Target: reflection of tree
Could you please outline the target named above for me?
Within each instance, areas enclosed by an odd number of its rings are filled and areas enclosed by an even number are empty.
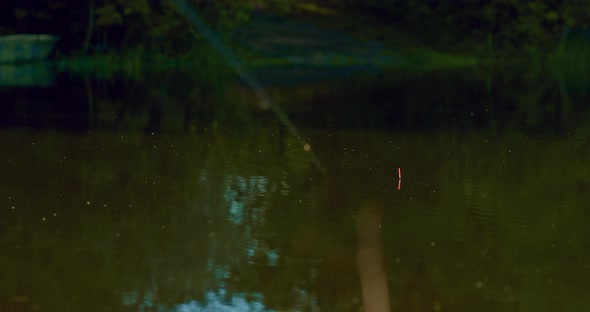
[[[571,72],[542,70],[510,71],[498,67],[494,73],[494,85],[490,91],[485,88],[486,75],[463,70],[414,73],[406,75],[392,74],[352,77],[342,81],[329,81],[311,85],[283,87],[269,87],[269,92],[299,127],[310,127],[324,130],[377,128],[428,131],[447,129],[459,129],[469,132],[479,130],[493,134],[542,132],[549,134],[573,132],[582,137],[588,137],[590,126],[589,111],[586,106],[588,91],[588,79]],[[95,128],[156,132],[183,132],[218,125],[235,127],[248,132],[248,127],[265,125],[274,129],[279,122],[270,112],[259,112],[256,99],[252,93],[234,81],[231,72],[201,73],[197,75],[185,70],[167,70],[140,74],[141,81],[114,79],[110,81],[92,80],[92,98],[87,100],[87,86],[80,84],[59,85],[42,96],[30,93],[12,91],[6,95],[10,99],[2,110],[6,114],[12,114],[15,109],[23,110],[22,114],[37,119],[48,127],[71,127],[73,122],[83,127],[92,127],[81,120],[85,120],[89,109],[94,111]],[[72,102],[66,105],[59,97],[66,92],[72,95]],[[9,103],[28,103],[18,109]],[[76,101],[92,103],[88,109]],[[44,105],[30,105],[39,101]],[[14,116],[13,123],[22,116]],[[20,125],[31,121],[21,120]]]
[[[107,85],[94,87],[97,127],[117,124],[118,133],[96,131],[74,134],[55,132],[1,131],[0,206],[17,208],[0,210],[0,246],[15,256],[0,258],[3,269],[0,302],[21,295],[50,309],[66,302],[72,307],[120,305],[122,296],[132,308],[149,299],[166,307],[196,299],[203,301],[209,289],[225,289],[228,293],[263,294],[264,306],[285,309],[319,307],[323,310],[349,310],[355,308],[361,293],[355,261],[355,217],[362,198],[373,197],[383,203],[385,269],[392,308],[409,306],[410,298],[421,297],[425,307],[457,308],[481,305],[510,309],[519,305],[533,311],[532,302],[568,302],[573,309],[583,303],[578,289],[586,289],[586,209],[590,176],[588,146],[583,137],[561,138],[488,137],[476,133],[458,136],[443,132],[430,135],[351,130],[305,131],[328,170],[325,176],[315,170],[301,146],[278,126],[278,122],[246,108],[252,98],[237,99],[246,116],[232,115],[229,102],[236,93],[221,94],[196,88],[190,98],[173,102],[166,93],[182,93],[185,88],[151,89],[144,98],[117,100],[119,89],[105,97]],[[410,95],[427,88],[434,98],[443,91],[426,84],[405,93],[408,120],[415,123],[420,112],[440,104]],[[159,133],[138,134],[132,130],[145,129],[148,113],[143,100],[157,106],[164,120]],[[447,92],[443,103],[460,113],[466,99]],[[510,112],[506,103],[515,99],[497,89],[499,114]],[[401,193],[395,190],[397,166],[407,173]],[[518,100],[552,100],[557,89]],[[169,135],[188,117],[187,134]],[[452,90],[470,89],[469,82],[447,83]],[[194,99],[207,102],[207,106],[184,110]],[[378,106],[366,122],[382,121]],[[113,121],[113,111],[124,115],[119,124]],[[238,118],[243,118],[238,127],[224,128]],[[227,105],[224,112],[215,109],[216,104]],[[516,82],[500,79],[495,86]],[[190,110],[195,116],[174,116]],[[347,92],[340,92],[338,96],[345,103]],[[322,130],[326,124],[309,124]],[[139,85],[132,93],[144,93]],[[477,92],[467,94],[478,99]]]
[[[579,235],[586,236],[587,229],[576,225],[583,212],[582,206],[586,196],[576,192],[576,185],[581,181],[577,173],[585,166],[584,160],[574,158],[579,147],[574,141],[541,141],[533,139],[454,136],[436,143],[430,140],[423,145],[434,144],[446,153],[439,153],[440,164],[434,172],[427,188],[434,196],[419,195],[423,186],[406,183],[406,192],[411,192],[413,200],[408,202],[404,212],[393,220],[389,220],[398,230],[388,236],[391,245],[397,248],[386,257],[400,260],[387,268],[401,280],[408,279],[408,270],[416,275],[426,273],[423,285],[432,284],[441,291],[439,305],[453,307],[472,306],[478,303],[511,310],[516,305],[527,311],[536,309],[531,303],[547,298],[543,303],[551,306],[550,300],[567,301],[572,310],[581,305],[581,293],[566,295],[568,285],[577,285],[575,289],[582,289],[586,282],[573,277],[572,272],[584,272],[584,262],[570,259],[572,253],[580,252],[581,245],[573,238]],[[392,283],[393,292],[402,292],[404,283]],[[560,267],[569,262],[572,266]],[[416,258],[422,259],[419,266]]]
[[[8,146],[3,153],[3,159],[15,159],[8,167],[9,172],[19,172],[18,180],[2,184],[1,193],[16,203],[17,210],[9,217],[14,226],[6,229],[1,241],[11,250],[18,246],[31,257],[28,261],[2,263],[15,274],[6,276],[5,293],[19,295],[18,284],[33,299],[58,307],[58,302],[50,303],[49,297],[71,300],[71,306],[83,306],[92,304],[118,306],[121,294],[125,294],[127,305],[142,305],[148,300],[164,306],[176,304],[187,298],[202,300],[206,290],[224,287],[230,291],[242,289],[246,294],[255,289],[268,292],[268,304],[288,307],[312,295],[308,284],[297,281],[310,274],[299,271],[286,272],[294,268],[306,271],[309,265],[291,265],[283,261],[279,241],[267,234],[270,203],[279,198],[281,203],[290,196],[300,196],[305,193],[280,170],[281,157],[276,154],[282,149],[271,131],[261,128],[240,136],[213,129],[197,137],[175,137],[164,135],[114,134],[94,132],[90,135],[70,135],[58,133],[33,133],[25,137],[19,132],[2,133],[3,140]],[[68,298],[73,289],[84,289],[82,297]],[[48,281],[31,284],[16,281],[36,281],[40,275]],[[63,275],[69,267],[75,267],[76,275]],[[26,196],[31,189],[44,195],[37,197]],[[19,144],[22,140],[33,142],[23,150]],[[273,228],[284,238],[286,228]],[[269,275],[273,270],[285,280]],[[50,287],[48,283],[58,283],[61,287]],[[306,160],[291,159],[301,165]],[[34,239],[38,234],[47,239]],[[307,157],[305,152],[295,157]],[[105,294],[99,300],[97,292]],[[304,177],[298,183],[306,183]],[[296,187],[295,195],[290,193]]]
[[[198,182],[198,169],[210,156],[198,144],[166,137],[96,134],[89,136],[66,136],[56,133],[47,135],[35,134],[25,138],[3,134],[11,148],[2,156],[20,161],[14,163],[14,171],[19,172],[18,181],[3,184],[1,192],[12,200],[17,209],[9,216],[13,227],[1,240],[5,247],[20,254],[21,262],[3,263],[5,267],[13,268],[11,275],[6,275],[5,294],[19,293],[19,287],[33,300],[43,301],[47,305],[70,301],[73,306],[93,305],[95,299],[97,306],[118,305],[120,300],[112,290],[130,291],[140,289],[140,297],[148,295],[160,304],[172,304],[187,296],[195,297],[219,283],[219,277],[214,274],[216,270],[239,260],[241,235],[233,234],[233,225],[227,221],[227,211],[222,203],[215,202],[223,198],[223,181],[216,178],[224,172],[215,171],[208,181]],[[36,143],[27,147],[26,158],[18,156],[17,144],[23,139]],[[43,196],[31,197],[25,192],[38,192]],[[97,292],[105,294],[97,298]]]

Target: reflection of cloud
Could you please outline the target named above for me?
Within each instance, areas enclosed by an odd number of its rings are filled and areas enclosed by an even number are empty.
[[[268,263],[266,263],[270,266],[274,266],[277,265],[279,258],[280,257],[277,251],[273,250],[267,250],[266,253],[268,261]]]
[[[205,303],[201,303],[195,300],[192,300],[186,303],[176,305],[172,311],[179,312],[213,311],[225,312],[244,311],[244,312],[271,311],[274,310],[267,309],[262,302],[263,296],[259,294],[248,294],[248,295],[236,293],[232,294],[232,298],[226,299],[226,291],[222,288],[218,292],[210,291],[206,294]],[[254,299],[252,300],[247,300],[246,297]]]
[[[266,308],[263,302],[264,298],[262,294],[255,293],[251,294],[236,293],[232,293],[230,298],[225,289],[221,288],[216,291],[208,291],[205,295],[203,302],[195,300],[191,300],[185,303],[178,304],[174,305],[171,311],[178,312],[209,311],[232,312],[237,311],[252,312],[275,311]],[[170,311],[168,308],[154,303],[150,292],[145,293],[143,299],[140,299],[140,295],[138,291],[131,291],[122,294],[123,305],[128,306],[138,306],[140,311],[146,308],[151,309],[155,307],[157,311]]]
[[[244,203],[234,200],[233,197],[235,197],[235,192],[231,191],[230,191],[228,196],[227,196],[230,202],[230,206],[229,215],[228,217],[230,221],[234,223],[239,224],[243,222],[244,207]]]
[[[251,239],[248,243],[247,250],[248,256],[250,263],[254,262],[257,255],[262,254],[266,255],[267,266],[277,266],[280,256],[277,250],[269,248],[267,244],[259,240],[255,239]]]

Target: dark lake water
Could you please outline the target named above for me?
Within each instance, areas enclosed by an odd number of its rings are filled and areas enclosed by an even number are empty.
[[[138,81],[122,79],[103,80],[60,77],[54,86],[42,88],[2,88],[0,96],[0,311],[535,311],[587,311],[590,303],[590,126],[589,87],[574,78],[567,81],[553,75],[497,74],[491,86],[485,74],[472,71],[453,72],[366,74],[330,81],[269,86],[269,92],[312,148],[306,148],[271,111],[258,109],[256,98],[239,82],[212,86],[173,71]]]

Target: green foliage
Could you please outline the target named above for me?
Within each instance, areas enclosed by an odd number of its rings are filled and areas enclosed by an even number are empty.
[[[426,1],[348,0],[251,0],[245,1],[223,0],[189,0],[190,4],[211,24],[222,33],[226,33],[248,21],[254,10],[264,10],[284,14],[299,14],[333,17],[331,24],[347,24],[353,19],[365,17],[357,33],[364,32],[364,38],[386,38],[397,45],[408,46],[418,43],[439,51],[467,54],[484,54],[490,58],[518,52],[547,52],[562,46],[565,40],[563,34],[564,27],[584,27],[590,24],[590,2],[547,0],[485,0],[481,1],[463,0]],[[200,37],[183,19],[167,1],[139,0],[93,0],[73,2],[62,0],[45,0],[26,7],[15,0],[8,0],[7,6],[12,9],[0,11],[0,33],[45,31],[58,34],[65,41],[78,42],[80,46],[108,46],[113,49],[141,47],[172,55],[185,54]]]
[[[510,52],[526,50],[545,50],[555,48],[559,42],[563,25],[580,26],[590,24],[590,2],[575,2],[552,0],[530,0],[526,1],[512,0],[495,0],[473,1],[468,0],[448,1],[424,1],[348,0],[341,3],[335,1],[321,1],[331,7],[338,8],[348,14],[367,14],[378,19],[381,24],[392,25],[406,33],[412,34],[423,41],[447,50],[459,50],[464,48],[463,43],[469,42],[471,47],[477,46],[477,42],[485,43],[489,35],[493,38],[495,48]]]
[[[97,25],[106,27],[114,25],[118,25],[123,23],[123,18],[117,9],[116,5],[111,3],[111,4],[104,5],[100,7],[96,10],[97,17]]]

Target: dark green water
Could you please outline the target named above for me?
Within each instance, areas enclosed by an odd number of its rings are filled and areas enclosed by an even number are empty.
[[[234,83],[214,88],[172,73],[140,82],[61,79],[55,87],[42,89],[2,89],[0,99],[0,311],[363,311],[586,311],[590,305],[590,166],[590,119],[587,88],[545,76],[538,78],[508,76],[498,79],[489,91],[484,78],[464,73],[435,73],[421,76],[394,75],[368,76],[308,85],[272,86],[270,92],[310,143],[325,172],[316,168],[308,153],[271,112],[259,110],[250,91]],[[404,175],[398,190],[398,167]]]

